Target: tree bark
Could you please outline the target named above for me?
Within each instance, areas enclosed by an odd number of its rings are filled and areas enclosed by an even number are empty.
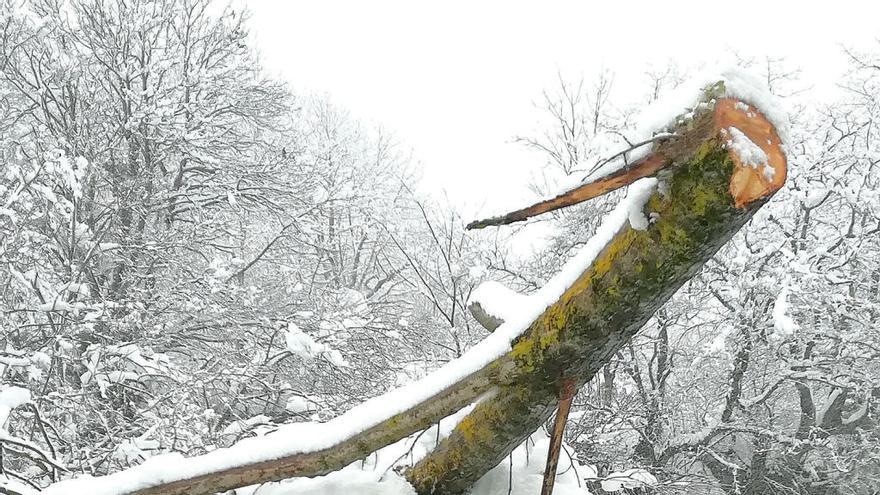
[[[695,273],[723,245],[784,182],[786,165],[779,138],[770,123],[756,110],[730,99],[718,99],[676,130],[675,136],[658,144],[645,162],[664,162],[660,177],[665,184],[648,199],[644,212],[657,219],[644,230],[623,227],[578,280],[528,330],[512,347],[512,366],[504,372],[505,382],[492,397],[481,402],[433,452],[405,473],[419,494],[462,494],[548,419],[560,394],[560,376],[576,377],[578,387],[592,378],[674,292]],[[774,170],[773,177],[743,162],[727,145],[732,126],[738,128],[766,153]],[[706,101],[714,100],[710,92]]]
[[[660,171],[663,187],[649,198],[644,210],[655,219],[645,230],[621,229],[577,281],[518,338],[509,353],[425,401],[327,449],[268,460],[253,461],[176,480],[156,481],[153,486],[134,489],[119,488],[118,495],[184,495],[210,494],[244,486],[295,477],[323,475],[339,469],[406,436],[426,428],[492,390],[434,451],[405,474],[419,494],[461,494],[486,472],[497,464],[550,416],[560,395],[560,377],[573,377],[578,387],[590,379],[680,286],[736,232],[785,180],[785,162],[778,137],[770,124],[754,108],[737,105],[735,100],[717,98],[723,88],[720,84],[706,94],[707,104],[670,137],[657,142],[654,149],[645,159],[626,168],[633,172],[646,163]],[[775,172],[771,180],[752,166],[742,164],[737,155],[727,149],[725,129],[734,125],[765,151]]]

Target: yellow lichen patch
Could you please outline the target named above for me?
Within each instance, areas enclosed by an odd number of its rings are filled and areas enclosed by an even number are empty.
[[[657,224],[657,228],[660,238],[660,243],[667,248],[674,246],[679,246],[688,242],[689,240],[689,236],[686,230],[671,222],[662,222]]]
[[[400,414],[393,416],[387,420],[386,420],[385,424],[390,428],[396,428],[400,419]]]
[[[614,275],[609,286],[606,291],[608,295],[614,298],[620,297],[620,292],[619,288],[620,282],[620,275]]]
[[[714,188],[703,185],[701,185],[691,189],[692,203],[694,213],[701,215],[705,214],[706,208],[710,205],[718,204],[719,198],[719,191]]]
[[[468,443],[475,444],[487,444],[491,442],[493,425],[505,421],[506,415],[509,411],[500,410],[497,404],[489,402],[480,404],[472,413],[466,416],[459,422],[455,429]]]
[[[535,363],[533,354],[535,343],[534,338],[525,338],[513,345],[510,357],[514,359],[517,364],[517,368],[522,372],[531,372],[534,368]]]
[[[550,331],[544,333],[539,336],[539,346],[542,350],[548,348],[552,345],[558,342],[558,333],[555,328]],[[562,326],[557,328],[563,328]]]
[[[594,261],[591,270],[587,273],[593,277],[600,277],[607,273],[614,266],[614,262],[618,255],[629,247],[637,233],[632,228],[624,227],[610,242]],[[572,292],[573,289],[579,291],[585,289],[576,282],[566,293]],[[589,280],[590,277],[586,277],[582,276],[578,281],[579,282],[583,279]]]
[[[716,150],[718,145],[717,141],[713,140],[709,140],[701,144],[697,149],[694,155],[694,163],[703,163],[706,159],[709,154]]]
[[[456,430],[461,433],[467,442],[474,442],[478,438],[481,427],[474,415],[467,415],[460,421],[456,427]],[[485,431],[484,424],[482,430]]]
[[[649,211],[657,213],[662,216],[662,211],[666,209],[669,204],[669,201],[664,199],[662,194],[656,193],[651,195],[651,196],[646,203],[646,206]]]

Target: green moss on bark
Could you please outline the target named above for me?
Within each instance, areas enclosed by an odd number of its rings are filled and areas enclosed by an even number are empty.
[[[687,151],[689,159],[675,166],[666,178],[667,194],[654,193],[646,204],[646,213],[657,213],[656,220],[643,232],[627,226],[617,233],[593,263],[561,297],[538,318],[515,344],[504,362],[497,364],[506,369],[497,393],[480,403],[432,453],[407,472],[407,477],[419,494],[462,494],[487,471],[496,465],[550,416],[557,402],[561,376],[574,377],[580,386],[592,377],[679,287],[743,225],[759,205],[755,204],[745,210],[734,208],[728,185],[735,165],[717,139],[710,139]]]

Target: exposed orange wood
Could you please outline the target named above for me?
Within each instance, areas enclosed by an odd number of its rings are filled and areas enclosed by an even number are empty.
[[[741,131],[767,155],[770,167],[775,171],[770,179],[764,174],[763,167],[753,167],[742,163],[739,156],[734,152],[730,153],[736,167],[730,183],[730,192],[734,199],[735,206],[741,208],[758,199],[764,198],[781,188],[786,178],[786,161],[781,144],[781,140],[774,127],[761,112],[751,106],[730,98],[717,100],[715,108],[715,126],[720,132],[733,127]]]

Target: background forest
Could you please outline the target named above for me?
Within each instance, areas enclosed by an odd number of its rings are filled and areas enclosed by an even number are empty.
[[[541,226],[552,235],[532,257],[512,251],[518,229],[465,233],[459,212],[418,191],[418,163],[394,136],[355,121],[327,98],[295,93],[263,71],[248,34],[246,16],[209,0],[0,0],[0,406],[0,472],[5,480],[38,488],[76,473],[112,473],[164,451],[195,455],[271,430],[279,423],[325,420],[454,359],[487,334],[466,309],[471,292],[483,281],[497,281],[526,294],[535,290],[587,239],[618,196],[557,212]],[[741,60],[787,104],[791,120],[788,184],[576,397],[564,452],[591,468],[580,476],[584,493],[614,489],[600,480],[611,473],[641,467],[657,478],[651,493],[867,494],[880,492],[880,142],[880,45],[849,51],[850,69],[834,102],[818,103],[793,67],[778,59]],[[545,130],[517,139],[544,161],[533,188],[542,195],[580,178],[621,141],[639,109],[688,77],[689,67],[645,73],[643,100],[623,109],[614,100],[613,77],[561,83],[544,94]]]

